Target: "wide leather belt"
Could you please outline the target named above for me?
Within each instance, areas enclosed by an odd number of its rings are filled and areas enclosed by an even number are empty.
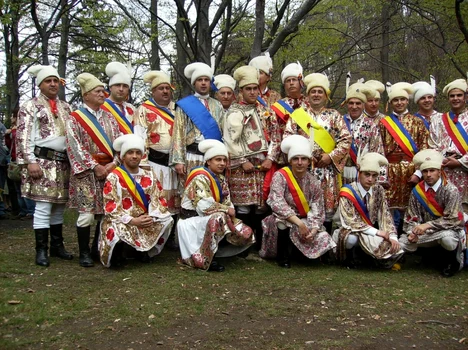
[[[404,153],[392,153],[386,157],[389,163],[398,163],[402,161],[405,161],[412,162],[412,158],[411,158]]]
[[[169,160],[169,154],[168,154],[154,150],[150,148],[149,149],[148,160],[161,165],[168,166]]]
[[[61,152],[45,147],[43,147],[35,146],[34,151],[34,155],[39,158],[55,161],[66,162],[68,162],[68,157],[66,152]]]
[[[198,147],[198,143],[192,143],[192,144],[187,146],[186,149],[186,151],[192,153],[200,155],[203,155],[203,153],[199,151]]]
[[[113,160],[113,158],[108,155],[104,153],[95,153],[97,154],[92,154],[93,159],[99,164],[104,166],[112,162]]]

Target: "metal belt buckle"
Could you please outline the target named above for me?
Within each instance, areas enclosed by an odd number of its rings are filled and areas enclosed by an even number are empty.
[[[49,149],[49,151],[48,149],[45,157],[50,160],[54,160],[55,159],[54,154],[55,152],[54,151]]]

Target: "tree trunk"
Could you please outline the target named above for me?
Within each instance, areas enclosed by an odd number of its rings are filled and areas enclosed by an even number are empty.
[[[63,15],[61,19],[61,31],[58,60],[58,72],[61,78],[65,78],[66,74],[66,70],[68,58],[69,41],[70,23],[70,15],[68,10],[67,12],[68,0],[61,0],[61,4],[60,4]],[[59,92],[59,98],[65,101],[66,96],[65,93],[65,86],[61,86]]]
[[[177,61],[176,62],[177,70],[183,74],[185,67],[189,62],[188,56],[186,51],[184,48],[185,44],[186,46],[185,30],[183,21],[186,20],[178,10],[178,18],[176,24],[176,35],[180,39],[176,41]],[[176,80],[181,88],[178,97],[183,97],[189,95],[192,91],[190,86],[185,83],[183,77],[177,77]],[[182,7],[186,0],[180,0]]]
[[[151,56],[151,60],[150,65],[152,70],[160,70],[159,44],[158,25],[158,18],[157,20],[158,12],[158,0],[151,0]]]
[[[381,18],[382,20],[382,38],[381,61],[381,65],[382,81],[384,85],[390,80],[389,69],[389,43],[390,37],[389,37],[391,18],[391,6],[390,2],[385,1],[382,8]],[[383,101],[384,105],[387,101],[387,95],[384,95],[382,103]]]
[[[256,8],[255,12],[256,16],[255,35],[253,44],[252,49],[250,54],[250,58],[256,57],[260,55],[262,51],[262,44],[264,36],[265,26],[265,13],[264,15],[265,7],[265,0],[256,0]]]
[[[197,32],[198,50],[197,54],[195,58],[196,60],[210,65],[211,61],[212,44],[212,40],[210,31],[209,12],[209,7],[212,0],[200,0],[194,2],[197,10]]]

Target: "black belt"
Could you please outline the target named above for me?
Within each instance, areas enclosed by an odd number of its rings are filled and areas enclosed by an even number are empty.
[[[168,166],[169,162],[169,154],[168,154],[154,150],[150,148],[149,149],[148,160],[161,165]]]
[[[187,219],[193,217],[199,216],[196,210],[189,210],[182,208],[181,209],[179,216],[182,219]]]
[[[35,146],[34,153],[35,156],[39,158],[55,161],[64,162],[68,162],[68,157],[66,152],[61,152],[45,147],[43,147]]]
[[[203,153],[199,151],[198,147],[198,143],[192,143],[192,144],[187,146],[186,149],[186,151],[192,153],[200,155],[203,155]]]

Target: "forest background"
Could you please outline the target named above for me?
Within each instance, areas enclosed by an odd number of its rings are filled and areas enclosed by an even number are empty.
[[[441,93],[446,83],[458,78],[465,78],[468,67],[468,30],[465,23],[468,17],[468,2],[460,0],[287,0],[282,1],[246,0],[0,0],[0,17],[3,28],[0,46],[0,119],[7,121],[20,103],[32,96],[37,90],[25,71],[33,64],[53,64],[68,83],[61,92],[61,98],[75,105],[81,100],[75,77],[82,72],[89,72],[107,82],[104,72],[107,63],[114,60],[132,65],[131,101],[138,106],[148,95],[149,90],[142,80],[143,73],[151,69],[161,69],[169,73],[176,88],[175,100],[190,93],[192,87],[182,74],[187,63],[199,61],[215,65],[215,74],[232,74],[237,67],[248,63],[251,58],[268,50],[274,62],[273,89],[281,90],[280,74],[283,67],[290,62],[300,61],[304,69],[304,75],[314,72],[322,72],[328,75],[332,85],[330,106],[338,107],[345,94],[346,72],[351,71],[353,82],[359,78],[372,79],[388,82],[429,80],[430,74],[435,77],[439,95],[437,108],[442,111],[448,106]]]

